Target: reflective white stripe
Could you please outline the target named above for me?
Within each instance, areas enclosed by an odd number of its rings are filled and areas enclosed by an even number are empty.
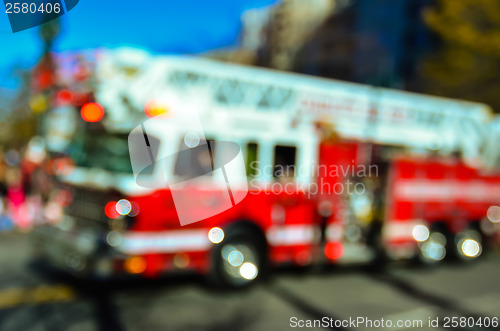
[[[418,220],[394,220],[387,222],[384,228],[384,237],[386,240],[409,239],[413,239],[413,228],[418,224],[423,224],[422,220]]]
[[[395,197],[400,200],[419,201],[425,201],[446,202],[454,200],[485,201],[494,201],[500,199],[500,186],[498,182],[489,183],[484,181],[470,181],[448,180],[405,180],[397,183],[395,187]]]
[[[285,245],[283,246],[292,245],[309,244],[316,243],[319,238],[319,229],[311,225],[285,225],[281,226],[273,226],[267,230],[266,235],[268,241],[272,246]]]
[[[208,238],[209,229],[201,229],[197,230],[182,230],[158,232],[134,233],[124,235],[123,241],[116,249],[128,254],[166,253],[201,251],[208,250],[212,244],[210,242]]]

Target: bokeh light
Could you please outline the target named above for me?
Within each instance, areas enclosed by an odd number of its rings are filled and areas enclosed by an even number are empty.
[[[231,265],[235,267],[239,266],[243,263],[244,259],[244,258],[243,254],[239,251],[237,250],[233,250],[228,256],[228,261]]]
[[[184,142],[187,147],[192,148],[193,148],[198,146],[200,142],[200,137],[195,133],[188,133],[184,138]]]
[[[163,103],[155,100],[151,100],[146,103],[145,108],[145,114],[149,117],[151,118],[160,115],[168,113],[168,107]]]
[[[413,229],[412,233],[415,240],[419,242],[423,242],[427,240],[429,238],[430,232],[429,234],[429,229],[424,225],[416,225]]]
[[[83,105],[81,109],[81,116],[86,122],[90,122],[92,123],[100,121],[104,116],[104,110],[102,106],[100,104],[96,103],[88,103],[84,105]]]
[[[209,231],[208,236],[209,239],[212,243],[217,244],[223,241],[224,237],[224,232],[221,228],[215,227]]]
[[[500,221],[500,207],[498,206],[492,206],[488,208],[487,212],[487,216],[490,221],[494,223],[499,223]]]
[[[342,244],[338,242],[330,242],[328,243],[327,243],[324,250],[326,257],[332,260],[334,260],[338,259],[343,256],[344,250]]]
[[[121,215],[127,215],[131,212],[132,208],[132,205],[128,200],[124,199],[120,199],[116,204],[116,211]]]
[[[126,271],[132,274],[137,274],[141,273],[145,271],[147,265],[145,259],[141,257],[129,257],[125,262],[124,267]]]
[[[256,265],[252,263],[246,262],[240,268],[240,273],[242,277],[248,280],[251,280],[256,278],[258,274],[258,269]]]
[[[117,210],[116,205],[117,207],[117,202],[113,201],[111,201],[107,203],[105,207],[105,213],[108,218],[114,219],[119,217],[120,215]]]
[[[461,248],[464,255],[468,257],[477,257],[481,252],[481,247],[479,243],[475,240],[471,239],[466,239],[462,244]]]

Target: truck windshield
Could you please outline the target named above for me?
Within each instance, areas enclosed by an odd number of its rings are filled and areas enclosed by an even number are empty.
[[[113,172],[126,173],[132,173],[132,169],[128,149],[128,134],[114,134],[103,132],[88,132],[83,136],[77,136],[74,142],[70,148],[70,156],[77,166],[88,168],[98,168]]]

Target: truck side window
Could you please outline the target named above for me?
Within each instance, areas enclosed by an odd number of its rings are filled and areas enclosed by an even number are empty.
[[[174,169],[174,175],[181,177],[190,178],[190,179],[202,176],[211,176],[213,172],[214,162],[213,158],[215,154],[215,142],[212,140],[201,141],[197,146],[190,148],[186,147],[184,139],[181,142]]]
[[[257,143],[251,142],[246,145],[246,159],[245,157],[246,163],[246,172],[248,177],[252,177],[252,178],[256,176],[258,172],[258,158],[259,146]]]
[[[295,177],[296,169],[296,156],[297,148],[294,146],[285,146],[279,145],[275,147],[274,160],[274,170],[273,174],[274,178],[282,179],[286,179]]]
[[[129,153],[127,153],[127,135],[101,134],[97,133],[86,136],[82,152],[84,152],[85,159],[80,161],[86,162],[91,161],[89,166],[102,168],[109,171],[132,173],[130,158],[127,154],[136,156],[132,161],[136,169],[140,170],[140,175],[149,175],[153,174],[155,167],[161,140],[150,134],[132,132],[128,138],[128,145]],[[76,159],[77,165],[80,160]]]

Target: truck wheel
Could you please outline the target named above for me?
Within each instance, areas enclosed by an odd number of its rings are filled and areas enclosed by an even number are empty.
[[[264,257],[261,249],[257,244],[258,240],[253,240],[252,236],[241,234],[230,235],[222,242],[216,245],[213,252],[212,261],[212,269],[208,277],[218,285],[235,288],[241,288],[249,285],[257,280],[263,271],[263,265]]]

